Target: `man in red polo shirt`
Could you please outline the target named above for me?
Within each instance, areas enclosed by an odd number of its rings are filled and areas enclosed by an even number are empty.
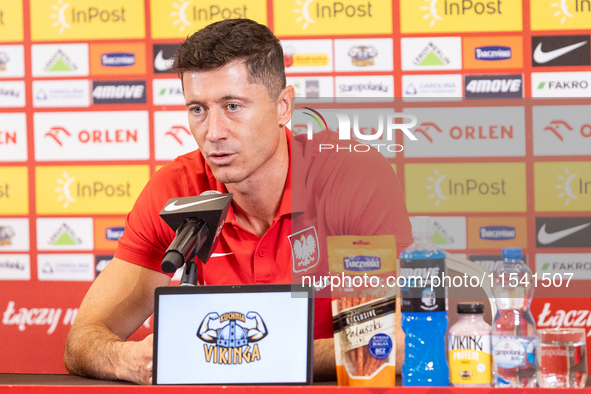
[[[399,251],[411,242],[410,224],[399,185],[391,165],[375,150],[363,156],[350,154],[319,154],[319,143],[339,144],[335,133],[325,131],[309,141],[304,136],[292,137],[286,126],[291,117],[294,97],[294,87],[286,87],[282,48],[269,29],[250,20],[242,19],[215,23],[190,36],[175,55],[174,66],[181,75],[191,131],[200,149],[180,157],[156,173],[141,194],[127,219],[125,231],[114,258],[93,284],[83,301],[67,340],[64,361],[69,372],[102,379],[122,379],[145,384],[151,382],[152,336],[138,342],[125,341],[153,312],[155,287],[169,285],[170,277],[162,273],[159,265],[175,234],[158,215],[169,198],[199,195],[208,190],[233,193],[233,202],[224,224],[216,250],[206,265],[198,263],[199,284],[238,284],[291,283],[293,276],[305,271],[309,275],[326,274],[327,264],[326,235],[364,235],[395,234]],[[334,353],[330,299],[320,297],[316,301],[314,378],[334,378]],[[292,253],[293,243],[298,236],[314,236],[319,248],[315,262],[303,262]]]

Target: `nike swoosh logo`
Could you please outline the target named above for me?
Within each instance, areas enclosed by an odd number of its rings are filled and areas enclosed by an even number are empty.
[[[533,58],[537,63],[542,64],[549,62],[574,50],[586,44],[587,40],[582,42],[578,43],[551,51],[547,52],[542,52],[542,43],[539,43],[534,52]]]
[[[163,56],[163,50],[160,50],[157,55],[154,61],[154,66],[156,70],[161,71],[168,71],[172,65],[172,59],[164,59]]]
[[[544,245],[552,243],[557,241],[568,236],[585,228],[591,226],[591,222],[586,224],[584,224],[556,232],[550,234],[546,232],[546,224],[543,224],[538,233],[538,239],[539,243]]]
[[[222,196],[218,197],[206,200],[189,203],[180,205],[175,204],[179,201],[178,200],[167,206],[163,209],[167,212],[175,211],[189,207],[197,205],[202,204],[220,199],[225,198],[225,196]]]
[[[212,253],[210,257],[220,257],[233,254],[233,252],[228,252],[230,253]]]

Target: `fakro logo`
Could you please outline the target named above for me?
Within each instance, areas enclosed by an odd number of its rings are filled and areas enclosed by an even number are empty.
[[[514,132],[513,125],[490,125],[488,126],[476,125],[474,126],[452,126],[447,132],[452,139],[457,140],[463,139],[468,140],[503,139],[514,139]],[[433,140],[429,133],[430,132],[445,133],[435,122],[423,122],[413,131],[416,133],[420,133],[433,144]]]
[[[560,141],[564,141],[564,138],[561,132],[568,133],[573,132],[577,133],[572,126],[567,122],[563,120],[552,120],[549,125],[544,128],[544,131],[548,131],[553,133]],[[579,132],[583,137],[587,138],[591,137],[591,124],[584,124],[580,127]]]
[[[417,124],[417,117],[408,113],[385,113],[386,121],[386,130],[385,135],[387,141],[394,141],[394,130],[399,129],[411,140],[415,141],[418,139],[408,130]],[[363,144],[344,146],[329,144],[319,144],[319,151],[336,149],[336,151],[345,150],[359,152],[367,152],[373,147],[379,151],[383,147],[390,152],[399,152],[403,150],[402,144],[377,144],[375,143],[370,145]],[[356,139],[363,141],[374,141],[382,138],[384,131],[384,114],[378,114],[378,129],[373,129],[374,134],[365,134],[360,130],[359,123],[359,114],[353,114],[353,134]],[[351,122],[348,114],[343,111],[322,111],[327,114],[334,114],[337,118],[339,126],[338,127],[339,140],[344,141],[351,141],[352,137],[351,132]],[[323,126],[328,129],[327,123],[321,113],[308,107],[303,108],[310,111],[314,114],[307,112],[302,113],[314,119],[323,131]],[[313,122],[309,120],[307,126],[307,137],[310,141],[313,137]],[[398,124],[395,120],[397,118],[403,118],[410,119],[410,122]],[[320,121],[315,115],[322,119],[322,124]]]
[[[101,130],[84,130],[84,129],[77,132],[76,138],[83,144],[128,143],[138,142],[138,133],[137,129],[133,130],[127,129],[119,129],[111,130],[107,129]],[[59,126],[53,126],[45,135],[45,137],[49,137],[56,141],[59,146],[63,146],[63,141],[68,137],[72,137],[72,135],[66,128]]]

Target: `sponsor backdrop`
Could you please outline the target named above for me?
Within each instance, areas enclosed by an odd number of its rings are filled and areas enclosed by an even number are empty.
[[[427,214],[436,218],[434,242],[492,271],[504,246],[522,246],[532,271],[554,275],[572,272],[578,289],[591,285],[591,103],[583,100],[556,102],[539,98],[583,98],[591,95],[591,8],[589,0],[515,0],[511,1],[365,0],[99,0],[0,0],[0,313],[0,372],[65,373],[61,360],[65,338],[85,292],[111,258],[124,228],[124,218],[152,173],[177,156],[197,148],[189,132],[180,82],[167,68],[169,59],[186,35],[223,18],[249,18],[270,26],[283,42],[288,80],[302,100],[335,101],[373,96],[398,112],[414,113],[419,121],[413,131],[421,143],[414,146],[398,136],[404,152],[383,152],[398,173],[412,217]],[[532,309],[539,327],[583,327],[591,334],[591,300],[546,298],[540,288]],[[149,319],[133,337],[140,338],[153,330]]]

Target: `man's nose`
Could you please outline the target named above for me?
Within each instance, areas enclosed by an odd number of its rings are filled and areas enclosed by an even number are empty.
[[[228,135],[228,131],[226,123],[226,119],[221,111],[214,110],[209,113],[208,119],[207,130],[207,141],[214,142],[222,139],[226,139]]]

